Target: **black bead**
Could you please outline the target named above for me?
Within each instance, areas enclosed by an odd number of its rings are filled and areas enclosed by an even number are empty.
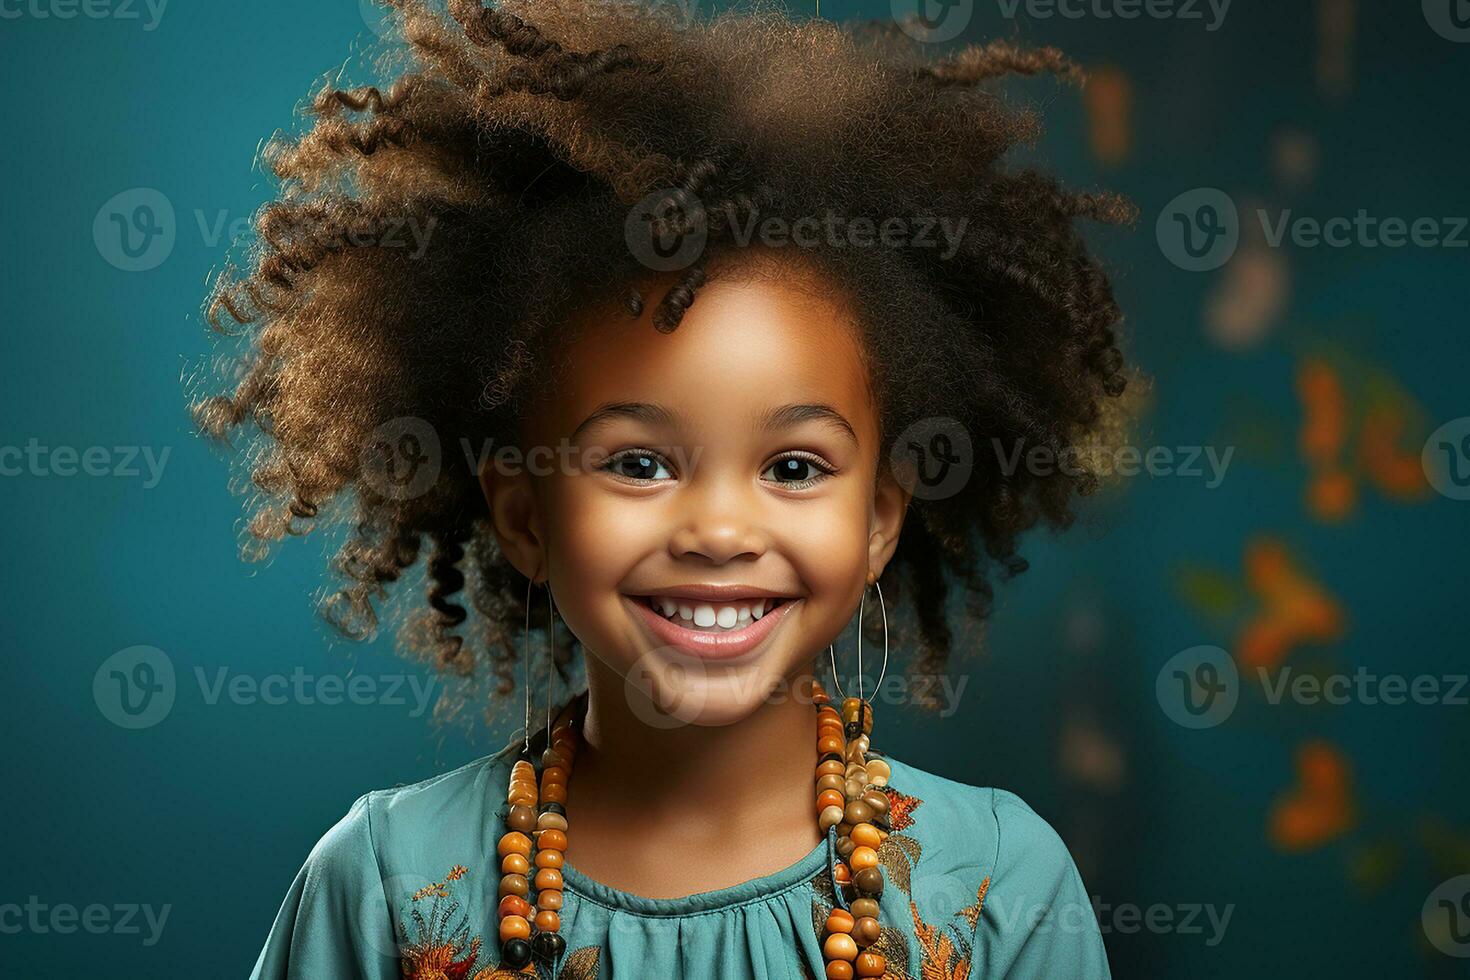
[[[845,760],[841,754],[834,752],[828,752],[822,754],[819,759],[819,763],[830,761],[844,762]]]
[[[502,965],[518,970],[530,962],[532,955],[532,945],[524,939],[515,938],[505,941],[502,947]]]
[[[532,943],[536,957],[546,963],[552,964],[565,948],[566,943],[563,937],[557,932],[538,932],[533,938]]]
[[[862,735],[862,728],[860,723],[856,722],[847,722],[844,727],[845,736],[849,739],[856,739]]]
[[[540,804],[540,813],[552,813],[566,816],[566,811],[565,807],[562,803],[554,801],[545,801]]]

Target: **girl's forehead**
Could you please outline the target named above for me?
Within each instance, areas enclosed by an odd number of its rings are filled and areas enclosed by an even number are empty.
[[[556,428],[567,433],[603,404],[647,403],[672,409],[680,424],[716,426],[762,419],[773,407],[793,405],[828,405],[851,421],[855,428],[872,418],[870,381],[860,342],[860,329],[843,306],[793,281],[761,276],[723,279],[705,284],[673,333],[662,333],[653,326],[651,300],[637,319],[615,314],[587,323],[565,349],[551,410]]]

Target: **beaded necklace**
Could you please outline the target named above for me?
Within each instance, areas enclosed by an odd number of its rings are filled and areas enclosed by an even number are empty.
[[[817,716],[816,810],[818,826],[827,841],[833,888],[838,904],[826,918],[821,942],[827,980],[881,977],[886,969],[885,957],[871,947],[880,938],[879,903],[884,884],[877,851],[889,833],[887,784],[891,767],[880,757],[869,758],[873,710],[866,698],[846,697],[839,713],[820,684],[813,680],[811,700]],[[518,971],[535,959],[550,967],[567,947],[559,932],[563,893],[562,871],[567,841],[566,797],[568,781],[581,741],[574,698],[548,727],[548,746],[541,754],[540,776],[528,753],[513,764],[508,783],[506,825],[497,845],[501,874],[498,911],[501,964]]]

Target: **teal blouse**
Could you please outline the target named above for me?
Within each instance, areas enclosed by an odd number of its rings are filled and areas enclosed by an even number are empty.
[[[283,902],[251,976],[260,980],[384,980],[395,978],[487,980],[515,975],[498,967],[498,842],[509,770],[521,745],[514,743],[495,754],[424,782],[364,794],[312,850]],[[924,980],[1109,978],[1109,969],[1092,905],[1067,848],[1049,825],[1011,792],[962,784],[884,756],[890,764],[891,833],[879,853],[885,884],[880,903],[881,937],[876,947],[887,958],[887,980]],[[825,842],[791,866],[742,884],[674,899],[647,898],[613,889],[566,865],[561,926],[567,949],[541,980],[780,980],[824,977],[820,930],[834,901]]]

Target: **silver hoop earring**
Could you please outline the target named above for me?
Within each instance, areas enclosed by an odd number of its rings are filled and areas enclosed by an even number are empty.
[[[533,578],[528,578],[525,606],[524,661],[525,714],[524,719],[524,752],[527,758],[530,754],[531,694],[531,656],[530,623],[531,593],[534,582]],[[546,727],[549,739],[550,732],[555,640],[555,608],[548,577],[545,587],[547,599],[548,624],[547,631]]]
[[[860,603],[857,632],[857,679],[859,700],[863,700],[862,646],[863,623],[867,590],[865,586]],[[875,686],[875,692],[880,686],[885,673],[888,660],[888,626],[886,614],[886,606],[879,583],[875,580],[873,585],[878,595],[883,625],[883,658],[879,676]],[[829,645],[829,658],[831,662],[834,685],[839,695],[845,699],[846,695],[839,680],[833,645]]]

